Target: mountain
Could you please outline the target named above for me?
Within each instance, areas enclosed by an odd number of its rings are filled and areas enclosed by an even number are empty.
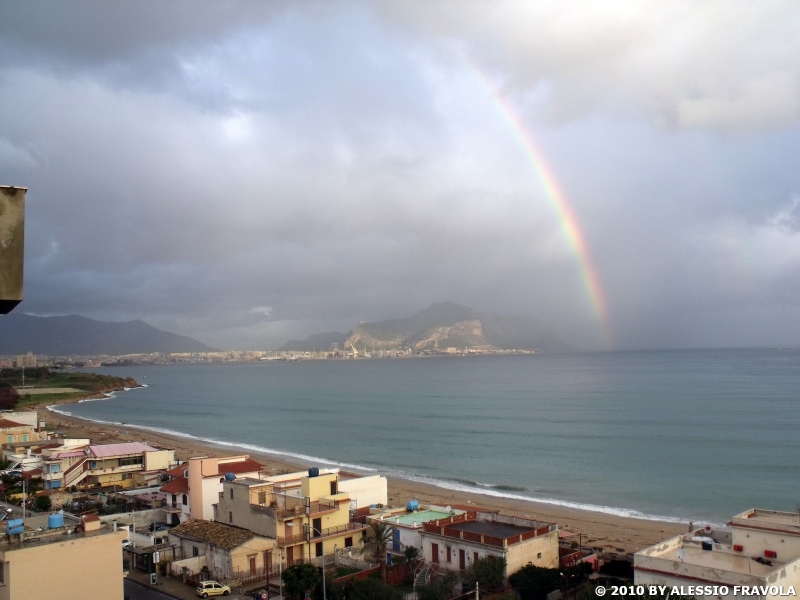
[[[52,356],[109,354],[114,355],[157,352],[208,352],[214,349],[192,338],[160,330],[140,320],[121,322],[103,322],[76,315],[45,317],[32,316],[13,311],[10,315],[0,317],[0,355],[10,355],[30,352]]]
[[[354,346],[359,350],[365,348],[369,350],[384,349],[445,350],[450,347],[459,349],[470,348],[486,350],[534,350],[540,352],[570,352],[576,350],[558,338],[553,328],[549,323],[527,316],[503,316],[490,312],[476,312],[471,308],[452,302],[435,303],[423,311],[409,317],[372,323],[360,323],[349,333],[340,348],[348,349]],[[318,343],[317,348],[326,347]]]
[[[342,347],[347,337],[347,334],[336,332],[323,333],[310,335],[306,340],[290,340],[278,350],[283,351],[304,351],[327,350],[335,343],[339,344],[340,349]]]

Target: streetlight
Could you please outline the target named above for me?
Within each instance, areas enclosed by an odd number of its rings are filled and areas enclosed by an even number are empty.
[[[323,550],[321,558],[322,569],[323,587],[323,599],[327,600],[326,593],[325,570],[324,542],[323,542]],[[319,533],[320,537],[323,538],[322,532],[311,524],[307,524],[310,531],[308,543],[309,545],[309,563],[311,558],[311,535],[315,532]]]

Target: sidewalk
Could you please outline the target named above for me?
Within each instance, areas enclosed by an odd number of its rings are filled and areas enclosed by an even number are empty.
[[[150,585],[150,579],[149,575],[137,569],[129,571],[128,578],[145,587],[156,590],[161,593],[170,596],[179,600],[195,600],[200,597],[196,594],[195,588],[185,584],[178,579],[170,577],[159,576],[157,586]],[[230,600],[252,600],[252,595],[247,595],[237,594],[235,588],[230,596],[226,596]],[[275,595],[269,600],[280,600],[280,596]]]

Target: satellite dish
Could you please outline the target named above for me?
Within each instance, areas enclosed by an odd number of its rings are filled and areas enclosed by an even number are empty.
[[[686,550],[682,548],[677,551],[677,557],[682,561],[685,559],[686,555]]]
[[[445,511],[448,512],[452,512],[452,507],[449,505],[445,507]]]

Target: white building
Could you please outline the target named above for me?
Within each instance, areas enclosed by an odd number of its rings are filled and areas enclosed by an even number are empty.
[[[766,600],[786,596],[791,588],[800,592],[800,514],[757,509],[753,509],[735,516],[722,530],[700,529],[669,539],[634,554],[635,584],[667,586],[711,586],[710,590],[693,591],[696,597],[721,597],[723,593],[702,593],[706,591],[715,591],[712,586],[728,586],[727,599],[756,597]],[[753,594],[753,588],[759,588],[757,593]]]

